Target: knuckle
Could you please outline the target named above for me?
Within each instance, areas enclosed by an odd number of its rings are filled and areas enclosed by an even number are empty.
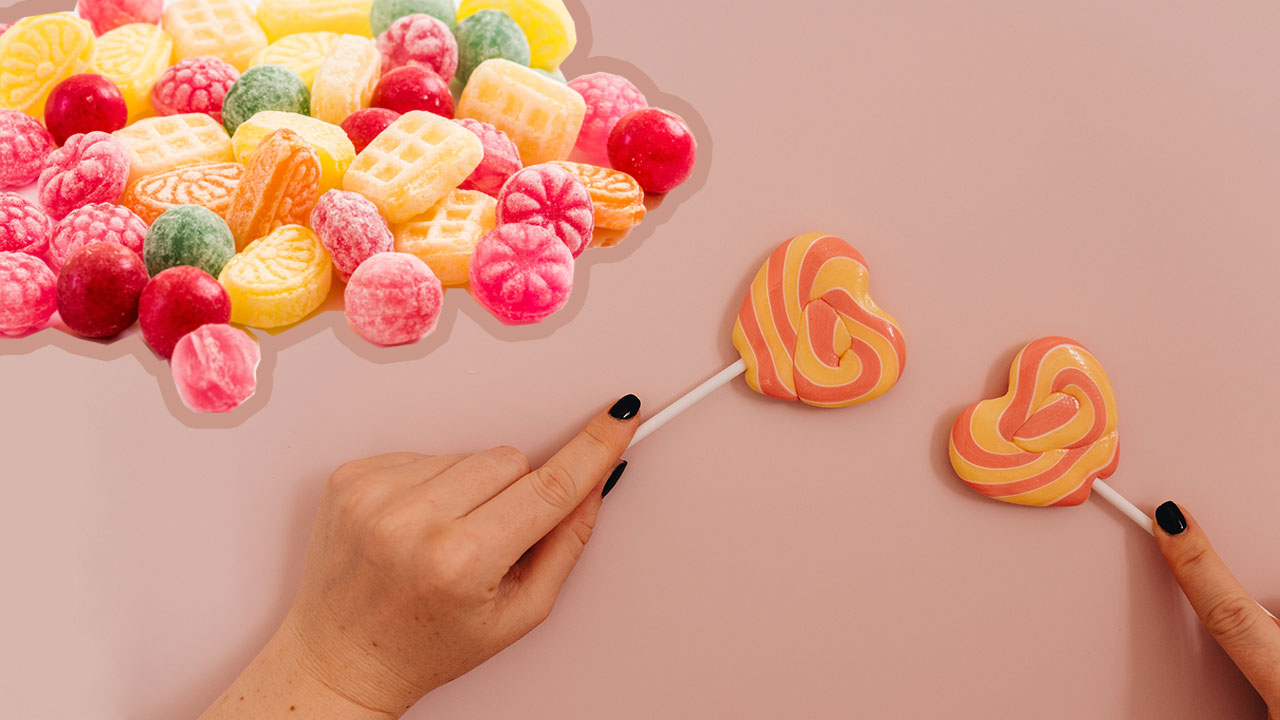
[[[512,446],[499,446],[490,451],[491,458],[504,470],[509,470],[514,474],[523,475],[528,473],[531,468],[528,458],[519,450]]]
[[[374,520],[370,526],[369,531],[372,542],[379,547],[402,547],[408,544],[415,529],[413,519],[401,513],[392,512],[384,514]]]
[[[427,574],[433,587],[457,595],[469,592],[478,576],[477,570],[480,559],[480,548],[474,540],[466,535],[455,531],[437,533],[430,546]]]
[[[590,423],[583,432],[583,437],[586,442],[591,445],[591,449],[593,453],[601,455],[615,455],[613,447],[612,436],[606,431],[602,429],[600,424],[596,423]]]
[[[539,498],[553,508],[560,510],[568,510],[575,507],[578,493],[575,480],[572,473],[561,464],[552,462],[542,467],[531,476],[532,488]]]
[[[1247,597],[1232,595],[1218,600],[1210,605],[1205,613],[1204,624],[1211,634],[1221,642],[1232,643],[1247,637],[1255,630],[1258,616],[1254,602]]]
[[[344,489],[337,501],[338,517],[347,523],[353,525],[361,525],[376,512],[381,503],[382,491],[374,485],[351,486]]]

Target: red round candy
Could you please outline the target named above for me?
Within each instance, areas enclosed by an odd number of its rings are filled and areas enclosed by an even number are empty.
[[[138,255],[121,245],[113,243],[95,243],[82,248],[71,255],[61,269],[57,285],[57,307],[63,321],[74,333],[91,338],[108,338],[117,335],[132,325],[137,320],[139,298],[149,279],[144,263]]]
[[[47,98],[44,109],[45,125],[60,146],[73,135],[98,131],[110,133],[125,127],[128,120],[128,110],[121,91],[112,81],[102,75],[92,74],[81,74],[71,76],[54,87]]]
[[[609,158],[613,168],[633,176],[646,192],[659,194],[668,192],[686,181],[692,173],[696,158],[696,140],[684,120],[674,113],[654,108],[646,108],[629,113],[617,123],[609,137],[608,146]]]
[[[384,108],[403,114],[411,111],[424,110],[451,119],[454,115],[454,101],[447,82],[431,69],[416,65],[411,65],[394,69],[381,78],[375,87],[370,103],[372,107]]]
[[[344,130],[354,146],[358,154],[401,115],[397,112],[379,107],[372,107],[359,110],[349,116],[339,126]]]
[[[206,324],[226,324],[230,322],[231,302],[227,291],[216,279],[202,270],[189,266],[178,266],[163,271],[150,280],[142,292],[139,302],[138,313],[140,325],[144,340],[158,355],[167,359],[171,357],[175,346],[182,337]]]

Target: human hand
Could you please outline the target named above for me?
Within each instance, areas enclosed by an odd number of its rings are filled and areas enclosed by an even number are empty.
[[[282,626],[254,662],[201,718],[397,718],[428,692],[471,670],[543,622],[590,538],[602,499],[626,466],[618,461],[638,426],[639,399],[629,395],[591,421],[584,431],[535,471],[521,453],[507,446],[472,455],[427,456],[406,452],[356,461],[340,467],[329,480],[310,544],[299,594]]]

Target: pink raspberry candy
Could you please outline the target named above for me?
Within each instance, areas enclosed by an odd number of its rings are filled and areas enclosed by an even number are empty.
[[[204,113],[221,123],[223,101],[226,94],[239,77],[239,71],[225,61],[211,57],[195,57],[182,60],[165,71],[153,87],[151,93],[152,104],[158,114],[163,116],[190,113]]]
[[[518,148],[506,133],[487,123],[471,119],[457,119],[456,122],[469,130],[480,138],[484,151],[482,162],[465,182],[461,185],[461,189],[479,191],[496,198],[504,185],[511,176],[521,170],[523,166]]]
[[[566,246],[550,231],[534,225],[508,224],[497,228],[484,236],[477,246],[470,265],[470,291],[477,301],[505,325],[520,325],[538,323],[564,307],[573,289],[574,259]]]
[[[599,72],[578,77],[567,84],[581,95],[586,103],[586,113],[576,146],[592,163],[603,166],[608,164],[607,144],[613,128],[621,118],[634,111],[648,107],[648,103],[643,93],[624,77],[609,73]]]
[[[321,197],[312,212],[310,220],[313,229],[332,256],[333,265],[344,280],[349,279],[360,265],[374,255],[394,251],[394,238],[386,222],[372,202],[358,193],[336,190],[330,190]]]
[[[498,225],[515,224],[528,224],[546,228],[559,238],[576,258],[589,246],[594,228],[594,207],[588,190],[574,175],[559,167],[551,165],[537,165],[522,170],[511,177],[503,187],[497,199],[497,221]]]
[[[377,48],[382,56],[381,72],[385,74],[396,68],[412,64],[421,65],[431,69],[448,83],[456,73],[459,55],[458,46],[453,32],[445,23],[434,17],[424,14],[410,14],[397,19],[388,29],[377,38]]]
[[[199,413],[226,413],[234,410],[252,397],[256,390],[256,370],[261,358],[259,346],[248,334],[229,325],[212,323],[204,325],[185,335],[176,343],[171,360],[171,370],[179,395],[188,408]]]
[[[56,276],[45,263],[29,254],[16,252],[0,252],[0,334],[17,336],[44,325],[56,310]]]
[[[0,108],[0,188],[23,187],[36,181],[46,164],[48,157],[57,148],[52,134],[33,118],[23,113]]]
[[[52,220],[60,220],[73,210],[89,204],[102,202],[113,203],[117,201],[125,188],[130,170],[130,160],[122,143],[111,135],[97,131],[86,134],[75,135],[68,139],[64,146],[50,154],[47,167],[41,172],[39,179],[39,201]]]
[[[158,24],[161,19],[163,0],[79,0],[77,10],[80,16],[89,22],[98,36],[123,25],[137,23]]]
[[[52,222],[40,208],[15,193],[3,192],[0,196],[0,252],[20,252],[39,257],[45,254],[49,246]]]
[[[371,343],[384,346],[403,345],[419,341],[435,329],[442,310],[444,294],[442,284],[426,263],[412,254],[385,252],[373,256],[360,265],[352,275],[345,290],[345,313],[352,330]]]
[[[148,227],[145,222],[128,208],[108,203],[96,203],[72,211],[59,221],[53,231],[49,249],[49,261],[52,268],[58,270],[72,253],[89,244],[99,242],[112,242],[123,246],[141,256]]]

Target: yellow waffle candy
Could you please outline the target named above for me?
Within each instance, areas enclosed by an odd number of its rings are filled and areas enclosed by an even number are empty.
[[[357,156],[343,180],[344,189],[362,194],[373,202],[390,223],[402,223],[429,209],[462,183],[478,166],[484,155],[483,145],[475,134],[454,122],[426,111],[412,111],[398,118]]]
[[[90,71],[111,79],[120,89],[128,108],[130,122],[154,113],[151,106],[150,93],[155,83],[170,65],[173,52],[173,42],[169,35],[155,25],[144,23],[135,23],[121,26],[98,37]]]
[[[266,35],[248,7],[240,0],[177,0],[163,12],[163,26],[173,39],[175,48],[175,61],[200,56],[218,57],[242,71],[249,67],[250,60],[268,44]]]
[[[234,159],[231,141],[222,125],[201,112],[168,116],[145,118],[113,134],[123,143],[130,158],[130,182],[141,177],[189,164],[229,162]]]
[[[470,260],[479,241],[496,226],[496,199],[482,192],[462,190],[454,190],[429,210],[405,223],[392,226],[396,251],[412,254],[423,260],[446,287],[464,287],[468,286]]]
[[[258,21],[272,41],[297,33],[322,31],[371,37],[370,16],[372,0],[262,0],[257,12]]]
[[[305,227],[288,224],[251,243],[223,268],[218,279],[229,293],[232,306],[232,322],[252,327],[266,329],[282,327],[299,322],[322,305],[328,295],[332,280],[332,265],[330,255],[316,235]]]
[[[548,70],[555,70],[571,53],[576,45],[576,29],[574,21],[562,0],[462,0],[457,15],[458,22],[482,10],[493,9],[505,12],[520,25],[529,42],[531,53],[531,66]]]
[[[321,162],[321,193],[342,187],[342,179],[355,157],[354,147],[345,132],[338,126],[313,118],[293,113],[274,111],[264,111],[256,114],[238,127],[232,140],[235,158],[243,164],[247,164],[250,158],[266,136],[279,129],[289,129],[297,133],[316,150]]]
[[[586,164],[566,162],[554,162],[550,164],[563,168],[579,179],[589,191],[593,204],[596,230],[628,230],[641,222],[647,213],[643,190],[633,177],[623,172]]]
[[[311,116],[336,125],[361,108],[367,107],[378,80],[381,56],[371,39],[354,35],[342,35],[320,67],[314,81],[311,96]]]
[[[86,69],[92,59],[95,43],[93,31],[88,23],[72,15],[59,13],[28,17],[20,20],[0,36],[0,108],[23,112],[39,119],[43,117],[44,103],[53,87],[65,79]]]
[[[463,92],[457,110],[457,117],[473,119],[489,123],[506,133],[517,146],[525,166],[567,159],[576,143],[586,111],[584,99],[577,91],[533,70],[503,59],[491,59],[481,64],[472,75]]]
[[[312,86],[319,69],[339,39],[340,34],[329,32],[311,32],[289,35],[272,43],[254,56],[250,63],[251,67],[266,64],[282,65],[296,72],[308,87]]]

